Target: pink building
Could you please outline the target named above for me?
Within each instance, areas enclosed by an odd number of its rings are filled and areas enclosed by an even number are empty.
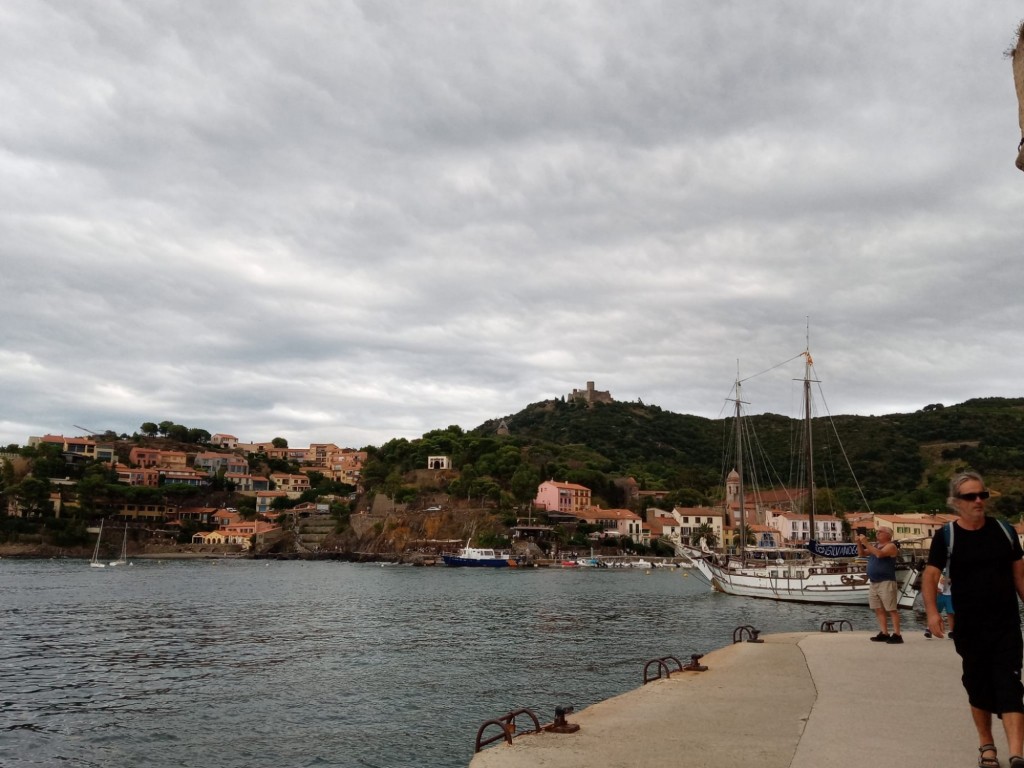
[[[591,506],[591,490],[581,485],[572,483],[549,480],[540,484],[534,503],[538,507],[550,512],[578,515]]]

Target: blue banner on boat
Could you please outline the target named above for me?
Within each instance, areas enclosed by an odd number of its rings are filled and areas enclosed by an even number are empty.
[[[832,558],[853,557],[858,557],[857,544],[843,543],[821,544],[813,540],[807,545],[808,550],[813,554],[824,557]]]

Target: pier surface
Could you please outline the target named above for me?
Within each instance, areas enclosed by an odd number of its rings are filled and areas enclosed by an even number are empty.
[[[499,742],[474,755],[469,768],[677,768],[685,766],[720,768],[754,765],[764,768],[859,768],[874,764],[916,768],[977,764],[977,739],[960,679],[960,660],[950,639],[926,639],[920,631],[904,635],[904,645],[869,642],[870,632],[792,633],[765,636],[762,643],[741,642],[707,654],[701,660],[708,672],[679,672],[567,716],[567,722],[581,726],[574,734],[538,733],[516,737],[511,745]],[[995,720],[996,743],[1003,766],[1009,756],[1000,724]]]

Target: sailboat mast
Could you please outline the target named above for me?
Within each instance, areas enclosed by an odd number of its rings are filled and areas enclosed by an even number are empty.
[[[736,385],[735,416],[735,431],[737,472],[739,476],[738,491],[740,552],[741,562],[745,562],[745,548],[746,534],[745,511],[744,483],[743,448],[741,417],[741,402],[740,391],[741,385],[738,379]]]
[[[814,514],[815,514],[813,447],[813,439],[811,413],[811,367],[813,363],[808,347],[804,354],[805,360],[805,371],[803,384],[805,429],[806,433],[806,462],[808,501],[807,507],[809,519],[809,544],[813,545],[816,534]]]

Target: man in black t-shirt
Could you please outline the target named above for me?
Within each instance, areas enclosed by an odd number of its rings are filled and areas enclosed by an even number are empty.
[[[996,713],[1002,720],[1011,754],[1010,768],[1024,768],[1024,686],[1020,683],[1024,642],[1021,635],[1018,595],[1024,600],[1024,554],[1016,534],[1001,522],[986,516],[984,503],[989,494],[980,475],[969,472],[958,475],[951,480],[949,504],[959,516],[949,529],[940,529],[933,537],[922,586],[929,630],[936,637],[943,638],[943,625],[936,600],[939,577],[948,564],[952,588],[952,600],[957,619],[954,643],[962,662],[962,682],[968,694],[972,717],[979,737],[979,767],[997,768],[998,764],[992,733],[992,714]]]

